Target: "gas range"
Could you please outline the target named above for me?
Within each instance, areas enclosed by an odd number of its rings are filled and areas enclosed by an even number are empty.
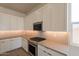
[[[38,45],[33,42],[30,42],[33,41],[38,42],[44,41],[45,39],[46,38],[38,37],[33,37],[29,39],[32,41],[30,41],[28,41],[28,50],[31,55],[36,56],[38,55]]]

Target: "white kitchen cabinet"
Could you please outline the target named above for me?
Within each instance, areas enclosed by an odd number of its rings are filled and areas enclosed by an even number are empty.
[[[23,19],[22,17],[12,16],[11,15],[10,26],[10,30],[23,30],[24,26]]]
[[[17,37],[17,38],[5,39],[0,40],[0,53],[6,52],[14,49],[19,48],[22,46],[21,41],[21,37]]]
[[[0,13],[0,30],[23,30],[24,28],[24,24],[23,21],[24,23],[24,18],[19,16],[10,15],[8,14]]]
[[[33,29],[33,24],[34,22],[43,21],[43,31],[67,31],[67,4],[63,3],[62,4],[58,3],[54,3],[56,4],[46,4],[41,7],[38,9],[32,12],[26,16],[24,21],[25,25],[25,28],[29,30],[29,29],[32,30],[33,30],[32,27]]]
[[[9,17],[11,16],[6,14],[0,13],[0,30],[10,30],[10,20],[9,22],[10,18]]]
[[[45,47],[41,45],[38,45],[38,56],[65,56],[65,54],[54,51]]]
[[[9,44],[9,40],[7,39],[5,40],[0,40],[0,53],[2,53],[10,50]]]
[[[46,31],[66,31],[67,25],[67,12],[66,8],[67,10],[67,5],[65,4],[48,4],[44,6],[43,9],[43,13],[42,11],[43,15],[43,30]]]
[[[42,12],[42,8],[37,9],[33,14],[34,16],[34,22],[38,22],[43,21],[43,17],[42,14],[43,16]]]
[[[20,37],[16,37],[18,38],[14,38],[10,39],[9,45],[10,43],[9,47],[10,45],[10,50],[16,49],[21,47],[22,45],[22,38]]]
[[[43,50],[39,48],[38,51],[38,56],[48,56],[50,55]]]
[[[22,38],[22,47],[27,53],[28,51],[28,43],[27,39]]]
[[[48,4],[46,5],[43,7],[42,6],[42,10],[43,22],[43,31],[50,31],[51,30],[51,26],[53,25],[50,24],[51,20],[51,16],[50,12],[51,14],[50,9],[51,9],[49,5]]]
[[[30,16],[28,15],[26,16],[24,22],[24,26],[26,30],[33,30],[33,24],[35,16],[32,14]]]

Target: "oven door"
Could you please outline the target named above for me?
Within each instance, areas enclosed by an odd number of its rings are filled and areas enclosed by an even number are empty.
[[[28,50],[31,55],[36,56],[37,56],[38,52],[37,45],[33,44],[34,43],[29,43],[28,46]]]

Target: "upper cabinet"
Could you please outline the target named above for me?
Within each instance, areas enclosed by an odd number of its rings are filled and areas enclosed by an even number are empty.
[[[11,25],[10,30],[23,30],[24,26],[23,19],[23,17],[11,16],[10,25],[10,27]]]
[[[53,3],[51,4],[46,4],[42,6],[38,9],[32,12],[28,15],[26,16],[24,21],[25,23],[25,29],[32,30],[33,30],[33,24],[34,22],[43,21],[43,31],[68,31],[66,30],[67,28],[67,4],[65,3]]]
[[[43,16],[42,12],[43,12],[42,8],[37,9],[33,14],[35,18],[34,21],[35,22],[39,22],[43,20],[43,18],[42,14]]]
[[[66,31],[67,27],[66,29],[67,25],[67,15],[66,17],[67,11],[67,7],[65,6],[68,6],[64,3],[57,3],[55,4],[48,4],[43,7],[43,13],[42,11],[43,15],[43,30],[46,31]]]
[[[43,22],[43,31],[50,31],[51,29],[51,25],[52,27],[51,22],[51,14],[50,9],[51,9],[49,5],[47,3],[43,8],[42,6],[42,10]]]
[[[10,28],[10,20],[9,22],[10,18],[9,17],[11,16],[6,14],[0,13],[0,30],[9,30]]]
[[[3,13],[0,13],[0,30],[23,30],[24,28],[24,18],[23,17],[11,15]]]

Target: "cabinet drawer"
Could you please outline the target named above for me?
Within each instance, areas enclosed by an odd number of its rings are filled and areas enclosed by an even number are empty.
[[[38,45],[38,48],[42,50],[42,51],[46,53],[50,56],[66,56],[62,53],[58,52],[52,50],[40,45]],[[40,53],[40,52],[39,51],[39,53]]]
[[[39,48],[38,51],[38,56],[50,56],[50,54],[49,54],[45,51]]]

